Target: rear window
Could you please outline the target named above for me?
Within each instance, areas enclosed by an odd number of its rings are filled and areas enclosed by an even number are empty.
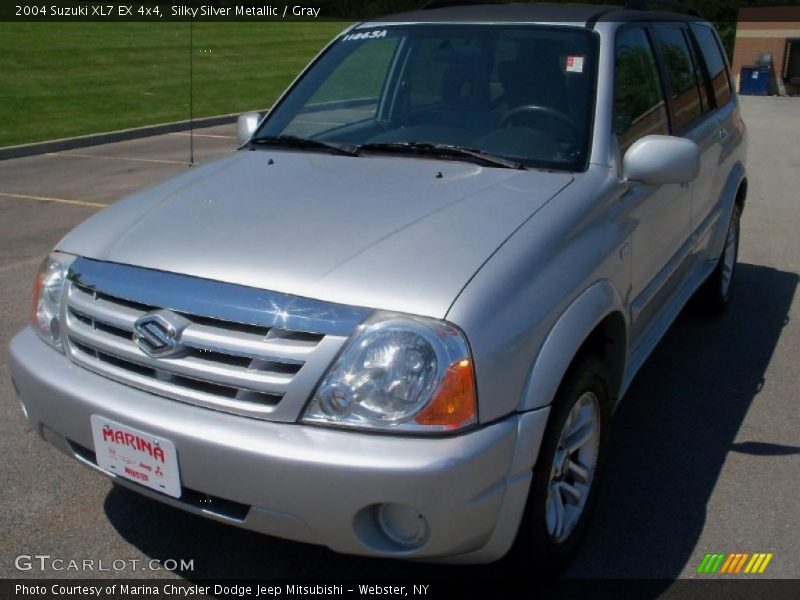
[[[717,107],[722,107],[730,101],[732,93],[724,56],[714,33],[710,27],[692,23],[691,27],[708,71]]]

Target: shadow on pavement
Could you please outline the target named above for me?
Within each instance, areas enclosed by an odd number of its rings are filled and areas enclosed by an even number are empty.
[[[732,444],[731,451],[744,454],[748,454],[762,456],[773,456],[796,455],[800,454],[800,446],[795,446],[748,441]]]
[[[734,439],[752,403],[757,401],[774,349],[787,322],[799,275],[763,266],[740,264],[737,268],[734,298],[724,315],[715,319],[704,316],[694,303],[690,303],[637,375],[615,417],[606,483],[583,549],[564,575],[578,577],[675,579],[693,556],[695,546],[705,524],[707,504],[728,452],[781,451],[771,445],[751,442],[734,445]]]
[[[798,282],[798,275],[758,265],[739,264],[734,300],[723,317],[704,318],[691,302],[638,374],[614,420],[609,466],[603,491],[582,549],[562,575],[571,578],[623,578],[674,579],[691,558],[705,522],[706,505],[729,451],[769,455],[800,452],[797,448],[751,441],[733,444],[740,425],[762,387],[767,367],[786,322]],[[398,562],[338,555],[323,548],[276,539],[227,526],[156,503],[115,487],[106,498],[105,511],[110,521],[124,539],[154,559],[194,559],[194,571],[181,574],[188,579],[221,578],[413,578],[417,580],[445,578],[491,578],[509,575],[501,565],[458,567]]]

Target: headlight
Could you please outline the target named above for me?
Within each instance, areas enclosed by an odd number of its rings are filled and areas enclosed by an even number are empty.
[[[303,417],[302,421],[356,428],[411,432],[432,432],[453,431],[476,423],[476,403],[473,367],[467,343],[461,331],[451,324],[437,320],[383,313],[377,313],[357,330],[319,385]]]
[[[32,304],[32,325],[40,338],[56,349],[63,352],[63,346],[61,340],[61,319],[62,293],[70,265],[76,256],[55,252],[47,257],[42,264],[36,278],[34,286]]]

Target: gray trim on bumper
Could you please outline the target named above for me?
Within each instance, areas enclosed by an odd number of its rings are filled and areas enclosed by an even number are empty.
[[[530,484],[532,466],[547,418],[547,409],[516,415],[463,435],[443,438],[427,438],[378,435],[256,420],[196,407],[127,387],[79,367],[40,341],[29,327],[12,339],[10,357],[11,372],[34,427],[45,438],[76,458],[81,458],[65,440],[93,448],[89,416],[95,413],[173,441],[177,449],[183,487],[252,507],[243,520],[237,521],[196,508],[133,484],[124,485],[166,503],[256,531],[300,541],[322,544],[340,552],[379,556],[456,561],[483,562],[500,558],[512,544]],[[410,505],[427,519],[430,531],[426,542],[412,551],[398,546],[371,529],[369,506],[389,502]],[[517,444],[519,432],[525,433],[525,443]]]

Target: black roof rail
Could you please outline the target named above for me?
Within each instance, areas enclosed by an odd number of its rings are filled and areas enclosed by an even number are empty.
[[[702,14],[698,9],[677,0],[629,0],[625,7],[627,9],[644,11],[651,10],[653,5],[659,5],[675,9],[679,9],[693,16],[700,18],[704,18]]]
[[[462,6],[471,6],[487,4],[493,4],[502,3],[495,0],[432,0],[419,7],[419,10],[427,10],[443,8],[448,8]]]

